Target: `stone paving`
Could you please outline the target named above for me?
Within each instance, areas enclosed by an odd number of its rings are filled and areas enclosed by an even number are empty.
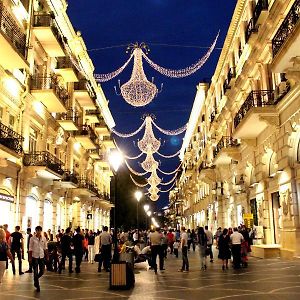
[[[109,277],[107,272],[97,273],[97,264],[82,263],[82,273],[78,274],[65,272],[60,275],[55,273],[48,272],[41,278],[41,292],[37,293],[33,286],[31,274],[13,276],[11,271],[6,272],[0,290],[0,300],[40,299],[45,300],[61,300],[74,299],[78,300],[97,299],[210,299],[273,299],[300,299],[300,261],[284,261],[275,259],[265,260],[250,258],[248,269],[222,271],[220,262],[208,263],[208,268],[205,272],[200,270],[197,249],[195,253],[189,251],[190,273],[182,273],[177,271],[181,265],[181,259],[169,256],[165,264],[166,270],[155,275],[153,271],[147,270],[143,264],[137,265],[135,270],[136,276],[136,283],[133,289],[126,291],[111,291],[108,287]]]

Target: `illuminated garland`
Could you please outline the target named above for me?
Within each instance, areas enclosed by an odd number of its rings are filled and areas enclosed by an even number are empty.
[[[145,171],[150,172],[154,169],[157,169],[158,167],[158,163],[154,158],[152,153],[150,152],[148,152],[146,158],[141,164],[142,167]]]
[[[155,194],[151,194],[150,196],[150,200],[155,202],[156,201],[159,199],[159,195]]]
[[[155,120],[152,120],[152,124],[161,132],[166,135],[172,135],[170,136],[177,135],[178,135],[184,132],[187,128],[187,124],[180,128],[173,130],[166,130],[158,126],[154,121]]]
[[[147,186],[148,184],[149,183],[143,184],[141,184],[135,181],[135,180],[130,173],[130,177],[133,183],[137,186],[143,188]]]
[[[140,132],[143,128],[145,126],[146,120],[144,120],[144,121],[139,128],[135,131],[131,133],[121,133],[112,128],[111,129],[112,132],[118,136],[124,138],[132,137],[133,136]]]
[[[166,172],[162,171],[159,167],[157,169],[158,171],[165,175],[171,175],[177,173],[178,171],[181,167],[182,163],[180,163],[180,164],[174,171],[170,172]]]
[[[147,172],[138,172],[136,171],[132,168],[130,166],[126,160],[125,158],[125,163],[130,172],[137,176],[143,176],[147,174],[149,172],[145,171]]]
[[[127,66],[131,60],[133,56],[133,53],[132,53],[128,60],[125,63],[125,64],[115,71],[110,73],[104,74],[95,74],[94,77],[97,82],[106,82],[112,79],[120,74]]]
[[[159,183],[162,185],[168,185],[174,181],[176,179],[177,175],[176,173],[173,178],[169,181],[165,183],[161,182]]]
[[[159,178],[155,169],[154,169],[151,174],[151,175],[147,180],[150,185],[154,185],[156,186],[161,183],[161,181],[160,176]]]
[[[176,181],[174,181],[172,185],[169,189],[165,190],[160,190],[161,193],[166,193],[173,189],[174,185],[175,187]]]
[[[164,155],[157,151],[156,154],[164,158],[173,158],[179,155],[181,150],[180,148],[175,154],[169,155]]]
[[[125,158],[131,160],[135,160],[139,158],[145,154],[143,153],[142,151],[139,155],[131,157],[132,156],[124,155]]]
[[[216,44],[219,36],[219,33],[218,33],[213,43],[205,55],[195,63],[192,65],[186,68],[177,70],[174,70],[162,67],[152,61],[146,54],[142,52],[144,59],[148,62],[150,66],[163,75],[173,78],[181,78],[186,77],[194,73],[201,68],[210,56],[215,47]]]

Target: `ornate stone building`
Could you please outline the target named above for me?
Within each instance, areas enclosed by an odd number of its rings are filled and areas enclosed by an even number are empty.
[[[232,227],[244,223],[256,226],[257,234],[255,243],[262,245],[254,247],[254,254],[262,257],[279,254],[283,257],[291,257],[300,255],[300,230],[299,226],[300,190],[300,54],[300,0],[238,0],[219,60],[210,84],[199,83],[182,149],[183,171],[177,183],[176,189],[170,194],[171,202],[176,204],[178,214],[176,223],[184,224],[191,228],[207,225],[214,231],[218,227]]]
[[[75,31],[66,13],[67,5],[66,0],[0,0],[0,7],[0,220],[0,224],[8,223],[11,231],[16,224],[21,225],[23,232],[28,227],[43,226],[44,230],[79,226],[92,229],[101,229],[103,225],[109,225],[111,204],[110,199],[110,179],[111,173],[107,160],[108,151],[115,146],[108,130],[115,125],[101,86],[97,85],[93,77],[94,67],[80,33]]]

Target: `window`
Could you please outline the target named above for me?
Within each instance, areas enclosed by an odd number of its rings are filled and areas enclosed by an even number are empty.
[[[0,107],[0,122],[2,120],[3,116],[3,109],[4,108]]]
[[[256,199],[251,199],[250,202],[250,206],[251,212],[253,215],[253,224],[256,226],[258,226],[258,220],[257,205]]]
[[[31,128],[30,127],[29,142],[29,152],[31,153],[36,151],[37,145],[37,131],[35,129]]]
[[[9,127],[12,129],[14,129],[15,121],[15,117],[13,115],[9,115]]]

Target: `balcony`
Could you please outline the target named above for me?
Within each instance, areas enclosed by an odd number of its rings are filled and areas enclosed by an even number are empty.
[[[74,65],[73,61],[76,59],[72,58],[72,59],[69,57],[58,57],[57,60],[57,65],[54,71],[55,73],[63,77],[64,81],[67,82],[78,82],[79,73],[77,69]]]
[[[28,68],[28,64],[25,58],[27,53],[26,42],[26,36],[21,29],[17,23],[5,7],[1,0],[0,5],[0,59],[0,64],[6,69],[15,69]]]
[[[234,119],[234,125],[235,131],[233,137],[235,138],[252,139],[256,138],[259,134],[265,130],[269,124],[274,125],[279,125],[279,117],[275,106],[279,100],[275,98],[274,91],[268,90],[257,90],[250,93],[245,101],[236,115]]]
[[[283,73],[287,69],[293,65],[292,59],[299,56],[300,32],[299,20],[300,18],[300,0],[296,0],[283,22],[279,28],[276,34],[272,40],[272,50],[274,58],[272,64],[272,70],[277,73]]]
[[[80,177],[78,181],[78,186],[76,190],[75,191],[76,194],[80,196],[88,196],[86,197],[96,196],[98,193],[98,191],[95,185],[92,181],[85,177]]]
[[[268,14],[268,6],[269,8],[268,0],[258,0],[254,10],[253,13],[254,24],[261,24],[265,21]]]
[[[99,154],[99,157],[96,162],[100,167],[105,168],[109,168],[110,166],[108,159],[108,155],[107,154],[102,152],[102,153]]]
[[[63,113],[67,112],[66,106],[69,98],[69,95],[66,89],[60,86],[59,85],[56,76],[42,77],[32,77],[31,82],[31,94],[39,101],[45,105],[50,113],[56,112]]]
[[[63,179],[54,181],[54,185],[53,183],[54,188],[73,189],[78,187],[78,180],[79,176],[76,172],[68,171],[64,171],[64,173],[62,178]]]
[[[14,158],[20,158],[23,153],[22,144],[24,140],[24,138],[10,128],[1,123],[0,124],[0,157],[2,158],[6,158],[10,159]]]
[[[89,150],[89,154],[90,158],[95,159],[100,159],[100,149],[98,148],[94,149],[91,149]]]
[[[108,148],[114,149],[115,148],[115,144],[113,138],[110,136],[103,136],[103,140],[102,141],[105,147]]]
[[[84,122],[88,122],[89,124],[94,123],[92,124],[97,123],[101,120],[101,112],[97,109],[93,109],[95,110],[86,110],[85,113]]]
[[[210,117],[210,123],[213,123],[216,117],[217,113],[218,112],[214,109],[211,114]]]
[[[257,33],[258,31],[258,27],[255,23],[255,22],[254,18],[251,18],[246,28],[245,36],[245,40],[247,44],[248,43],[252,34],[253,33]]]
[[[82,79],[78,81],[80,82],[75,82],[74,85],[74,95],[79,104],[86,109],[96,109],[96,105],[95,101],[96,99],[96,95],[94,90],[89,82],[85,79]]]
[[[97,147],[97,137],[93,130],[90,126],[86,125],[84,125],[78,127],[78,131],[74,131],[74,136],[77,142],[81,143],[82,147],[86,149],[86,150],[91,149],[96,149]]]
[[[230,83],[233,78],[235,78],[236,74],[235,72],[235,68],[233,67],[231,68],[230,68],[227,74],[227,78],[225,80],[223,84],[223,89],[224,95],[228,89],[231,89]]]
[[[39,41],[47,54],[51,57],[61,57],[65,56],[64,47],[65,49],[64,42],[64,38],[58,29],[55,19],[54,15],[45,13],[35,14],[33,21],[33,31],[36,37]]]
[[[102,118],[100,118],[98,123],[95,123],[95,129],[96,133],[103,136],[107,135],[108,137],[110,134],[110,132],[104,119]]]
[[[64,130],[69,131],[74,131],[78,130],[78,122],[79,116],[77,112],[73,110],[69,110],[65,113],[57,113],[56,115],[56,119],[57,121]]]
[[[23,162],[24,166],[31,168],[33,177],[38,177],[40,178],[54,180],[61,179],[64,172],[63,168],[64,164],[52,154],[46,151],[35,151],[37,152],[28,153],[24,154]]]
[[[234,139],[231,137],[227,136],[223,136],[218,143],[213,152],[214,162],[215,165],[229,164],[230,163],[232,159],[237,160],[240,158],[240,154],[238,148],[240,144],[238,140]]]

